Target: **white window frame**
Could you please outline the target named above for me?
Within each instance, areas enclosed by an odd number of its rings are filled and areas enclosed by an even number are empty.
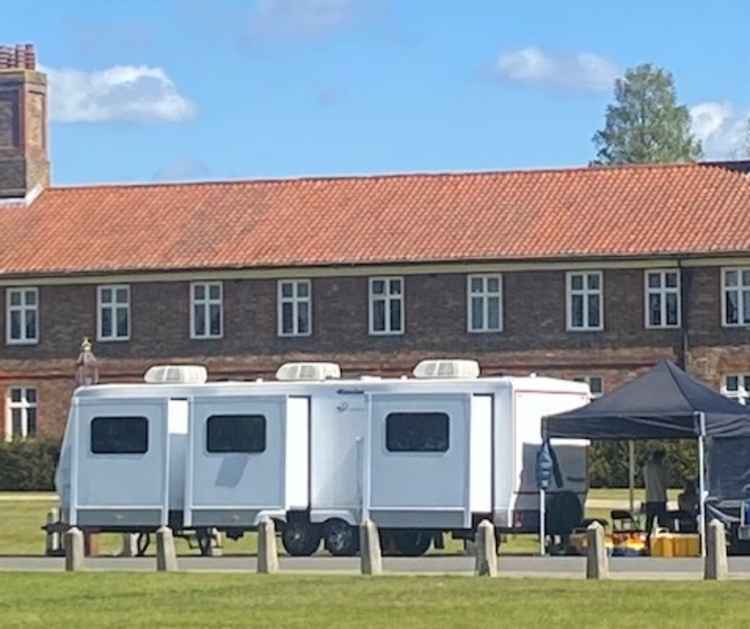
[[[604,279],[602,271],[586,271],[570,271],[566,272],[566,330],[569,332],[579,332],[604,331]],[[583,299],[584,309],[583,313],[584,317],[583,326],[579,327],[573,327],[572,322],[573,318],[572,314],[573,298],[574,295],[583,295]],[[599,297],[599,326],[589,326],[589,319],[588,296],[596,293]],[[579,290],[572,290],[572,278],[578,275],[584,276],[583,288]],[[588,288],[588,277],[592,275],[599,276],[599,288],[596,290]]]
[[[503,279],[501,274],[472,274],[467,276],[467,331],[470,333],[499,333],[503,331]],[[489,316],[489,297],[498,297],[498,327],[494,328],[488,328]],[[481,298],[482,302],[483,318],[483,326],[480,328],[473,328],[473,299]],[[472,291],[472,282],[478,279],[482,279],[482,290],[477,293]],[[498,281],[498,291],[489,291],[487,287],[490,279],[494,279]]]
[[[308,279],[285,279],[277,281],[277,332],[279,337],[308,337],[312,335],[313,322],[312,303],[312,282]],[[308,309],[308,332],[299,332],[299,305],[306,302]],[[288,303],[292,305],[292,332],[285,332],[283,328],[283,306]],[[292,297],[287,297],[283,296],[283,287],[288,284],[292,284]],[[307,285],[307,297],[299,297],[299,285]]]
[[[29,438],[28,431],[28,409],[33,408],[37,410],[36,419],[37,423],[35,436],[38,435],[39,427],[38,423],[39,419],[38,409],[39,397],[37,388],[32,386],[20,386],[14,385],[8,387],[6,391],[6,401],[5,440],[10,441],[15,437],[19,437],[23,439]],[[12,412],[17,409],[21,411],[21,435],[13,435],[13,429]],[[12,392],[15,390],[21,390],[21,402],[12,402]],[[28,393],[31,389],[35,392],[35,402],[28,402]]]
[[[644,271],[644,324],[647,329],[676,329],[681,327],[681,273],[679,269],[648,269]],[[659,295],[660,303],[661,324],[654,324],[650,322],[650,310],[649,297],[653,294]],[[667,324],[667,294],[675,294],[677,297],[677,322],[674,324]],[[657,288],[649,287],[649,276],[659,274],[661,287]],[[666,278],[667,274],[676,274],[677,279],[677,283],[676,287],[666,287]]]
[[[604,380],[603,376],[599,375],[592,374],[590,375],[585,375],[577,376],[573,378],[574,381],[579,382],[586,383],[589,387],[591,394],[591,399],[597,399],[601,397],[605,394],[604,384]],[[592,379],[596,379],[600,380],[601,384],[601,392],[597,393],[591,392],[591,383]]]
[[[750,320],[742,322],[743,311],[744,309],[743,302],[743,288],[750,289],[750,285],[744,285],[742,281],[743,272],[750,272],[750,267],[721,267],[721,293],[722,315],[722,327],[746,327],[750,326]],[[727,290],[738,291],[738,323],[729,323],[727,320]],[[734,287],[726,287],[726,277],[728,272],[738,272],[738,286]]]
[[[109,284],[97,286],[97,340],[101,342],[125,342],[130,340],[131,334],[132,319],[131,314],[131,293],[130,286],[126,284]],[[112,310],[112,335],[104,337],[102,333],[102,311],[105,306],[102,302],[102,295],[103,291],[111,288],[114,299],[117,290],[125,289],[127,292],[127,318],[128,328],[126,336],[117,336],[116,310],[123,306],[117,306],[115,301],[106,306],[106,307]]]
[[[724,374],[722,377],[721,394],[738,402],[744,405],[750,406],[750,369],[746,373],[734,373]],[[737,390],[729,390],[727,387],[727,380],[732,377],[736,377],[738,380],[738,386]]]
[[[199,281],[190,283],[190,338],[193,340],[214,340],[223,338],[224,325],[223,312],[223,282],[209,282]],[[198,334],[196,330],[195,311],[195,306],[199,306],[203,307],[206,326],[204,334]],[[212,305],[219,305],[219,334],[211,334],[210,315],[210,310]],[[198,299],[195,296],[195,287],[204,287],[204,299]],[[213,287],[219,287],[219,295],[218,299],[210,297],[210,289]]]
[[[379,276],[369,278],[368,287],[368,297],[369,305],[368,309],[369,329],[369,334],[373,336],[396,336],[404,334],[405,326],[405,282],[403,276]],[[374,330],[374,306],[377,301],[385,301],[385,330]],[[400,301],[400,330],[392,330],[390,317],[391,303],[395,301]],[[385,283],[386,289],[385,293],[376,295],[373,292],[373,284],[379,280]],[[401,285],[401,292],[397,295],[390,295],[390,282],[395,280],[400,281]]]
[[[34,345],[39,343],[40,329],[39,304],[39,290],[35,287],[11,287],[6,290],[6,343],[9,345]],[[21,312],[21,337],[17,339],[11,338],[11,312]],[[36,321],[36,336],[32,338],[26,336],[26,319],[27,313],[32,311],[35,313]],[[15,306],[11,304],[11,296],[15,293],[19,293],[21,297],[21,303]],[[34,305],[26,305],[26,293],[31,293],[35,295],[35,301]]]

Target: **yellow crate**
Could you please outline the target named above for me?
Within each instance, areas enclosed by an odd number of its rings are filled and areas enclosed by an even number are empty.
[[[663,557],[667,558],[676,557],[694,557],[700,555],[700,549],[699,536],[696,534],[684,534],[664,532],[657,532],[651,537],[650,544],[650,552],[652,557]]]

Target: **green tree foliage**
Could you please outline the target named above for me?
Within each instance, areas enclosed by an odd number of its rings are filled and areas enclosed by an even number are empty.
[[[667,163],[695,161],[702,156],[701,143],[693,137],[690,127],[690,116],[687,107],[677,104],[674,82],[670,72],[649,64],[643,64],[627,70],[624,77],[615,81],[615,103],[608,106],[606,116],[605,127],[594,134],[593,141],[598,150],[595,164]]]
[[[695,480],[698,476],[698,465],[697,442],[692,440],[658,442],[654,441],[640,441],[635,443],[636,479],[636,487],[643,487],[642,469],[650,453],[657,447],[663,448],[666,452],[665,464],[669,470],[672,487],[682,487],[687,480]],[[628,488],[628,444],[624,441],[601,441],[593,443],[589,451],[589,478],[592,487]]]

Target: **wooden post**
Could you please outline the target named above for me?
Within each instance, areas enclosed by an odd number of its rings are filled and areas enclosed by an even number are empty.
[[[587,552],[586,579],[605,579],[609,577],[608,564],[608,560],[605,543],[604,529],[600,523],[594,522],[587,528]]]
[[[361,573],[364,575],[374,575],[381,574],[383,570],[382,565],[382,556],[378,529],[372,520],[366,519],[360,526],[360,561]]]
[[[486,576],[493,577],[497,576],[497,558],[494,526],[488,520],[483,520],[479,525],[477,530],[475,572],[476,576]]]

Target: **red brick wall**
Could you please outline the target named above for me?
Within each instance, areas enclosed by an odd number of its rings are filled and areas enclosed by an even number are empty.
[[[408,373],[419,360],[428,357],[477,357],[485,374],[524,374],[531,371],[570,378],[579,375],[598,375],[604,377],[605,391],[613,389],[663,358],[682,359],[682,331],[644,329],[643,270],[605,270],[604,332],[565,332],[565,272],[557,271],[504,273],[504,332],[495,334],[469,334],[466,330],[466,274],[406,276],[405,281],[406,334],[384,338],[368,335],[368,278],[321,278],[313,280],[313,333],[310,337],[278,338],[275,280],[232,280],[224,282],[224,339],[198,341],[189,339],[189,282],[131,284],[131,341],[94,344],[104,380],[138,380],[148,365],[160,362],[205,362],[213,379],[269,377],[281,363],[292,360],[332,360],[340,363],[345,374],[376,373],[390,375]],[[40,288],[41,343],[31,347],[3,346],[0,356],[0,386],[38,382],[40,430],[59,435],[64,425],[79,345],[83,337],[96,338],[96,286],[90,285],[70,286],[44,286]],[[684,270],[688,298],[682,309],[690,328],[688,338],[688,369],[718,388],[720,372],[750,370],[750,332],[747,328],[727,329],[720,326],[720,271],[717,267]],[[4,292],[0,312],[0,329],[5,330]]]

